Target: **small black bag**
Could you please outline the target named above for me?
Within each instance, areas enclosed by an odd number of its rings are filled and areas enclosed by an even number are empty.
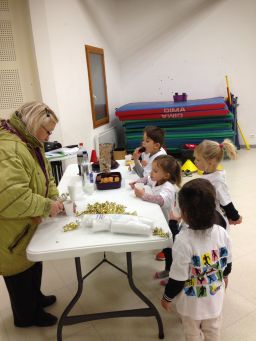
[[[58,141],[55,141],[51,142],[44,142],[44,146],[45,152],[51,151],[54,150],[61,148],[62,148],[62,147],[61,143],[57,142]]]

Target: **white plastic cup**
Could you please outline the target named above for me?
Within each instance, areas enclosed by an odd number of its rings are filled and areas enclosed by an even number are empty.
[[[74,204],[71,200],[67,200],[63,202],[64,208],[67,216],[73,216],[75,215],[74,208]]]
[[[135,185],[135,188],[140,189],[144,189],[144,187],[145,187],[143,183],[135,183],[134,187]]]
[[[131,161],[132,159],[132,155],[130,154],[126,155],[125,156],[125,161]]]
[[[82,185],[81,188],[77,185],[69,185],[68,187],[68,191],[71,201],[74,202],[79,199],[79,198],[81,195],[82,189]]]
[[[94,183],[86,182],[83,187],[85,193],[89,194],[89,195],[93,194],[94,190]]]

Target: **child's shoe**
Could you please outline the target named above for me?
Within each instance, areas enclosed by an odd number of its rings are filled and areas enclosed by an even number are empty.
[[[164,261],[165,259],[165,255],[163,251],[160,251],[155,257],[156,260],[160,261]]]
[[[154,278],[156,279],[160,279],[164,278],[169,277],[169,271],[163,270],[165,271],[160,271],[155,273]]]

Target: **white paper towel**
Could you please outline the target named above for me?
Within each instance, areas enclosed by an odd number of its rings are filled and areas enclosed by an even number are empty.
[[[114,222],[112,220],[111,225],[111,232],[114,233],[128,234],[143,235],[150,236],[152,233],[152,229],[149,225],[141,223],[136,223],[132,222],[128,223],[124,223]]]
[[[147,235],[151,235],[154,227],[155,226],[154,221],[148,218],[140,216],[127,215],[115,214],[90,214],[84,216],[82,222],[82,226],[86,227],[91,228],[92,232],[97,232],[110,230],[111,232],[116,233]]]
[[[108,217],[100,215],[99,214],[98,218],[93,220],[92,225],[92,230],[93,232],[108,231],[110,230],[111,221]]]

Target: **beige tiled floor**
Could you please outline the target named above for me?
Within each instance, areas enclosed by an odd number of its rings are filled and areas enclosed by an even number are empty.
[[[254,341],[256,333],[256,291],[255,287],[256,277],[256,262],[254,258],[256,251],[255,207],[256,199],[255,171],[256,167],[256,149],[249,150],[239,150],[238,161],[224,161],[223,164],[227,172],[227,179],[234,204],[243,216],[243,224],[232,228],[231,233],[233,244],[233,269],[230,279],[225,301],[223,316],[222,341]],[[130,290],[125,276],[105,263],[100,269],[89,277],[85,284],[85,290],[74,310],[76,314],[111,310],[118,309],[143,307],[142,303]],[[151,318],[126,318],[112,319],[90,322],[64,327],[63,332],[63,340],[82,341],[131,341],[158,340],[157,325],[155,319]],[[158,308],[163,320],[165,335],[165,340],[184,341],[180,320],[175,312],[167,313],[161,307],[159,302],[164,289],[152,277],[153,273],[163,267],[163,262],[154,261],[154,252],[133,253],[133,267],[135,283]],[[74,261],[70,260],[44,262],[43,289],[44,293],[55,293],[59,302],[47,310],[59,317],[76,289]],[[14,328],[9,300],[2,278],[0,276],[0,341],[10,341],[29,340],[33,341],[56,340],[56,326],[49,328],[39,328],[33,327],[24,329]],[[88,270],[102,258],[101,253],[86,258],[82,263],[84,271]],[[123,254],[107,254],[108,258],[121,266],[125,267],[125,258]]]

